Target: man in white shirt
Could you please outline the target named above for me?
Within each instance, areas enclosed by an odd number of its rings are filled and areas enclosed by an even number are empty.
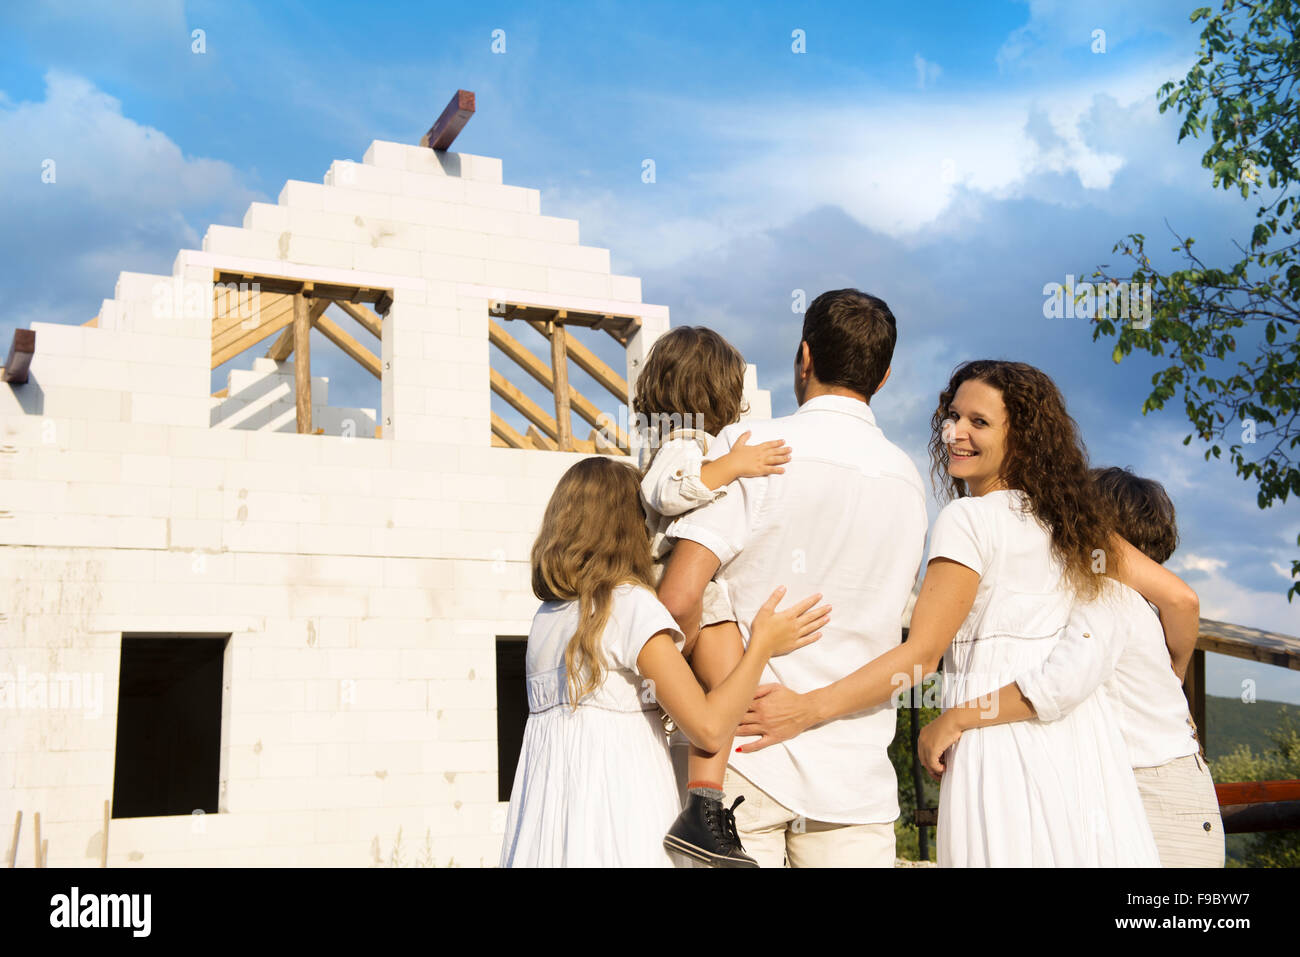
[[[924,489],[914,462],[882,434],[867,400],[888,380],[896,336],[895,318],[882,300],[850,288],[822,294],[807,309],[795,365],[796,414],[782,418],[733,424],[722,430],[708,452],[710,460],[726,453],[739,433],[752,431],[751,443],[782,438],[793,452],[783,474],[737,479],[725,496],[678,519],[667,530],[677,541],[658,592],[691,643],[699,629],[704,586],[714,576],[728,588],[744,640],[755,614],[776,586],[785,585],[791,597],[820,592],[833,611],[820,641],[768,663],[764,679],[802,693],[844,677],[899,643],[905,606],[919,574],[927,525]],[[896,777],[886,751],[895,731],[895,712],[887,705],[818,725],[791,739],[752,753],[732,753],[723,786],[728,796],[745,798],[734,818],[746,851],[766,866],[894,866],[893,822],[899,814]]]

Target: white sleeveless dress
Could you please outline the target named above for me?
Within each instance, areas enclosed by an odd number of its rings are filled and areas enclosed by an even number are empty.
[[[607,670],[603,683],[574,709],[569,706],[564,653],[578,623],[578,602],[545,602],[537,612],[529,635],[526,656],[527,693],[530,711],[512,791],[500,861],[501,867],[673,867],[679,862],[663,850],[662,839],[682,808],[658,707],[647,681],[636,672],[636,661],[646,641],[667,629],[680,649],[683,638],[671,615],[649,589],[631,584],[615,588],[609,621],[603,636]]]
[[[1052,722],[1033,719],[966,731],[947,757],[941,788],[937,836],[938,864],[953,867],[1010,866],[1159,866],[1156,849],[1113,709],[1100,688],[1071,712]],[[975,602],[945,655],[942,671],[944,709],[991,693],[1042,664],[1067,628],[1072,604],[1046,528],[1022,510],[1027,503],[1021,491],[996,491],[980,497],[954,500],[942,509],[931,532],[930,559],[946,556],[981,573]]]

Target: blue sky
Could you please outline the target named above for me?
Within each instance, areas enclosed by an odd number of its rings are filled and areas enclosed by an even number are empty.
[[[34,320],[84,322],[111,293],[119,270],[168,273],[178,248],[197,248],[209,223],[239,224],[249,201],[274,201],[286,178],[318,181],[333,158],[359,159],[373,138],[415,143],[457,87],[475,90],[479,109],[456,148],[503,158],[506,182],[541,189],[543,213],[580,219],[583,243],[610,248],[614,272],[642,276],[644,300],[669,306],[674,324],[708,324],[725,333],[754,363],[779,415],[794,410],[789,368],[801,318],[790,311],[791,293],[854,285],[885,297],[900,320],[894,376],[872,403],[885,430],[922,465],[930,406],[954,365],[971,357],[1004,357],[1035,363],[1057,379],[1097,463],[1125,465],[1165,483],[1179,510],[1184,542],[1170,565],[1199,590],[1204,616],[1300,634],[1300,606],[1284,600],[1300,517],[1295,501],[1261,513],[1253,489],[1222,462],[1205,463],[1177,407],[1141,416],[1154,363],[1136,356],[1114,365],[1107,342],[1093,343],[1087,320],[1043,319],[1042,286],[1116,262],[1110,246],[1130,231],[1146,232],[1156,252],[1172,245],[1166,225],[1194,237],[1203,256],[1225,258],[1232,240],[1247,236],[1254,205],[1210,187],[1196,141],[1176,144],[1177,119],[1156,113],[1155,89],[1191,66],[1200,33],[1186,19],[1198,2],[1031,2],[899,4],[612,4],[531,5],[154,3],[44,3],[0,11],[7,53],[0,64],[0,271],[9,304],[0,335]],[[1236,695],[1253,678],[1260,697],[1300,701],[1300,674],[1211,655],[1211,691]],[[60,187],[41,189],[40,162],[56,157]],[[192,53],[192,30],[203,29],[206,53]],[[655,160],[655,183],[642,182],[643,160]],[[493,30],[504,30],[505,53],[492,53]],[[792,52],[794,30],[803,30],[806,53]],[[1105,31],[1105,53],[1093,52],[1095,30]]]

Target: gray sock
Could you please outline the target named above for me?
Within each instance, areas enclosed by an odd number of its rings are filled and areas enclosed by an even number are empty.
[[[721,803],[725,797],[725,792],[719,789],[708,787],[693,787],[688,789],[688,794],[697,794],[709,799],[715,800]]]

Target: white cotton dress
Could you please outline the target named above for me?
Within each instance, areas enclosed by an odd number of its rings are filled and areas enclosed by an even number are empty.
[[[941,788],[937,836],[938,865],[953,867],[1011,866],[1156,867],[1160,864],[1119,727],[1107,696],[1094,692],[1069,713],[1050,723],[1036,719],[967,730],[947,756]],[[989,694],[1041,665],[1064,634],[1073,605],[1047,529],[1028,513],[1024,493],[1004,490],[952,501],[940,513],[931,532],[930,559],[945,556],[981,574],[974,604],[944,657],[942,676],[944,709]]]
[[[648,588],[622,584],[614,590],[610,619],[603,636],[607,670],[602,684],[573,708],[569,706],[564,654],[578,623],[578,602],[543,602],[530,629],[526,654],[526,685],[530,711],[510,801],[500,861],[501,867],[673,867],[678,862],[662,849],[663,836],[682,809],[659,712],[648,684],[636,671],[636,661],[646,641],[667,630],[680,649],[682,636],[669,612]]]

